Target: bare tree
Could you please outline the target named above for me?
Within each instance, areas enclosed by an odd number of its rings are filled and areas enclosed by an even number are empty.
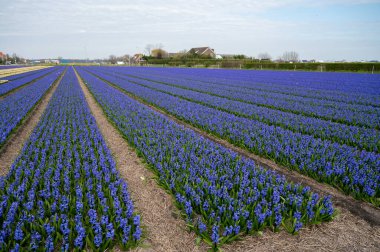
[[[272,58],[269,53],[265,52],[266,53],[262,53],[258,54],[258,59],[263,60],[270,60]]]
[[[122,56],[122,61],[125,63],[129,63],[130,59],[130,55],[126,54],[127,55]]]
[[[186,57],[188,50],[186,49],[185,49],[178,51],[178,53],[173,57],[176,58],[186,58]]]
[[[17,64],[19,61],[20,63],[20,57],[15,53],[13,53],[12,56],[12,63]]]
[[[109,62],[112,64],[116,64],[117,60],[117,57],[114,55],[110,55],[109,58]]]
[[[154,47],[154,45],[152,44],[148,44],[145,46],[145,50],[148,56],[149,55],[150,56],[151,55],[151,51]]]
[[[286,53],[285,51],[282,57],[282,60],[290,62],[298,62],[299,60],[299,56],[297,52],[293,51],[287,51]]]

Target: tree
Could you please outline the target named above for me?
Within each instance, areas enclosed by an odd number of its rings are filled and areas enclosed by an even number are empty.
[[[246,56],[242,54],[238,55],[234,55],[233,58],[236,59],[246,59]]]
[[[258,59],[261,60],[271,60],[272,57],[266,52],[264,53],[262,53],[258,54]]]
[[[12,60],[11,56],[7,53],[5,56],[5,64],[11,64]]]
[[[299,56],[297,52],[293,51],[287,51],[286,53],[285,51],[282,57],[282,60],[289,62],[298,62],[299,60]]]
[[[130,61],[130,55],[126,54],[127,55],[122,56],[122,61],[125,63],[129,63]]]
[[[12,57],[11,62],[14,64],[18,64],[16,63],[20,62],[20,57],[15,53],[13,53],[11,59]]]
[[[162,43],[158,43],[158,45],[157,43],[155,47],[159,49],[162,49],[164,47]]]
[[[151,51],[151,56],[158,59],[167,58],[168,53],[164,50],[160,48],[156,48]]]
[[[109,62],[112,64],[116,64],[117,60],[117,57],[114,55],[110,55],[109,58]]]
[[[153,44],[148,44],[145,46],[145,50],[148,56],[152,55],[151,54],[151,50],[155,47],[154,46]]]

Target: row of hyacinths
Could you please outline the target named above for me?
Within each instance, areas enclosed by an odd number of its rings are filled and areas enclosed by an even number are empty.
[[[242,117],[178,97],[133,83],[117,76],[94,72],[94,69],[86,68],[101,77],[115,84],[127,92],[143,99],[149,103],[160,108],[177,117],[199,128],[229,141],[235,145],[246,149],[257,154],[273,160],[287,167],[294,169],[315,179],[332,185],[357,198],[370,202],[376,206],[380,206],[380,169],[380,154],[358,149],[354,147],[302,134],[276,126],[266,124],[256,120]]]
[[[342,124],[328,120],[291,112],[286,112],[275,108],[271,108],[254,103],[256,99],[237,100],[232,97],[231,93],[239,93],[248,94],[253,91],[245,88],[233,88],[226,85],[205,83],[198,81],[191,81],[184,79],[162,76],[156,76],[134,75],[123,69],[115,69],[103,71],[105,74],[117,76],[123,80],[172,95],[194,102],[239,116],[240,117],[251,119],[271,125],[278,126],[291,131],[338,143],[348,145],[369,151],[379,152],[380,148],[380,131],[373,128],[367,128],[358,126]],[[359,105],[362,107],[368,107],[375,109],[370,106]],[[302,100],[302,97],[293,97],[293,99],[297,98]],[[349,106],[353,105],[342,103]]]
[[[42,71],[48,71],[52,69],[54,69],[54,67],[46,67],[48,68],[37,69],[39,70],[28,71],[21,73],[11,75],[2,77],[0,77],[0,80],[6,80],[10,82],[13,81],[27,77],[33,75]],[[1,70],[1,65],[0,68]]]
[[[43,77],[35,82],[0,100],[0,147],[3,146],[10,135],[14,130],[22,121],[25,117],[53,84],[63,72],[64,68],[58,67],[52,72],[46,76]],[[11,85],[10,83],[0,85],[1,86]]]
[[[351,83],[352,87],[355,91],[359,87],[362,89],[374,90],[370,95],[365,94],[367,101],[371,104],[365,104],[332,100],[326,100],[319,97],[305,97],[293,95],[294,86],[289,85],[287,93],[271,91],[271,85],[266,85],[268,89],[264,90],[251,87],[256,87],[256,83],[249,83],[242,86],[234,87],[235,81],[230,79],[228,75],[223,75],[223,71],[218,74],[228,80],[222,84],[213,81],[211,77],[205,80],[199,81],[189,80],[178,75],[174,80],[167,80],[166,76],[177,69],[169,69],[163,71],[161,75],[155,75],[153,79],[175,84],[180,84],[189,88],[219,96],[275,109],[313,117],[320,118],[349,125],[354,125],[363,126],[367,128],[373,128],[380,129],[380,109],[377,103],[378,99],[375,95],[379,93],[377,90],[380,82],[380,77],[373,77],[374,81],[366,84],[359,85],[359,83]],[[139,70],[124,68],[118,69],[112,68],[107,71],[113,71],[127,73],[136,76],[135,71],[139,72]],[[330,89],[342,84],[342,80],[334,79],[335,82],[327,82]],[[309,82],[294,76],[292,81],[295,83],[305,82],[312,86]],[[149,73],[150,71],[146,69],[146,73],[140,76],[143,78],[152,79],[152,77]],[[355,93],[351,93],[351,97],[360,97],[363,92],[357,91]],[[266,77],[273,82],[277,82],[271,79],[271,74]],[[236,75],[245,74],[239,70]],[[194,73],[195,78],[198,78],[198,74]],[[323,93],[324,89],[316,92]],[[364,74],[362,78],[366,79]],[[339,97],[340,93],[335,96]],[[277,74],[272,72],[273,75]]]
[[[103,251],[116,245],[124,249],[134,246],[141,239],[140,216],[135,214],[133,204],[129,195],[127,185],[121,178],[116,168],[115,163],[92,116],[73,70],[69,69],[64,76],[41,119],[21,153],[13,164],[7,176],[0,178],[0,251],[14,250],[37,251],[77,251],[84,250]]]
[[[306,187],[289,183],[285,179],[274,172],[257,167],[252,160],[243,158],[232,151],[210,141],[192,131],[181,126],[108,85],[79,67],[78,71],[88,87],[109,118],[129,142],[146,160],[152,169],[157,175],[159,184],[172,193],[189,226],[212,247],[216,249],[225,242],[231,241],[242,235],[260,231],[267,227],[277,231],[284,228],[291,233],[296,233],[305,225],[331,220],[334,214],[332,203],[329,197],[321,198]]]
[[[169,77],[175,80],[181,79],[195,81],[201,83],[216,84],[220,84],[219,87],[230,88],[231,90],[240,89],[245,91],[254,90],[266,91],[268,93],[275,93],[292,95],[294,97],[303,97],[314,98],[326,101],[333,101],[354,104],[370,105],[380,107],[380,92],[378,88],[380,77],[372,74],[365,74],[330,72],[319,73],[315,72],[305,72],[299,71],[295,72],[289,71],[240,71],[224,69],[211,70],[207,69],[181,68],[160,68],[142,67],[133,69],[124,68],[122,69],[114,68],[114,70],[133,73],[132,75]]]
[[[13,80],[9,80],[6,84],[0,84],[0,96],[4,95],[9,92],[15,89],[32,82],[42,77],[57,71],[60,67],[56,67],[52,68],[44,68],[30,73],[29,71],[28,74],[19,74],[21,75],[17,77],[19,78],[14,78]]]

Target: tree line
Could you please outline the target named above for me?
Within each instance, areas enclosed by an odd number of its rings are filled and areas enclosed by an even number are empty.
[[[11,54],[4,54],[0,52],[0,65],[13,64],[24,64],[26,63],[26,59],[17,55],[16,53]]]

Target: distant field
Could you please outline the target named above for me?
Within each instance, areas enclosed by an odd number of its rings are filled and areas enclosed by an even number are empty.
[[[5,66],[0,68],[0,78],[4,79],[6,77],[14,75],[28,72],[33,71],[50,67],[51,66],[40,66],[22,67],[9,67]]]
[[[0,65],[0,70],[5,69],[19,68],[26,67],[23,65]]]

